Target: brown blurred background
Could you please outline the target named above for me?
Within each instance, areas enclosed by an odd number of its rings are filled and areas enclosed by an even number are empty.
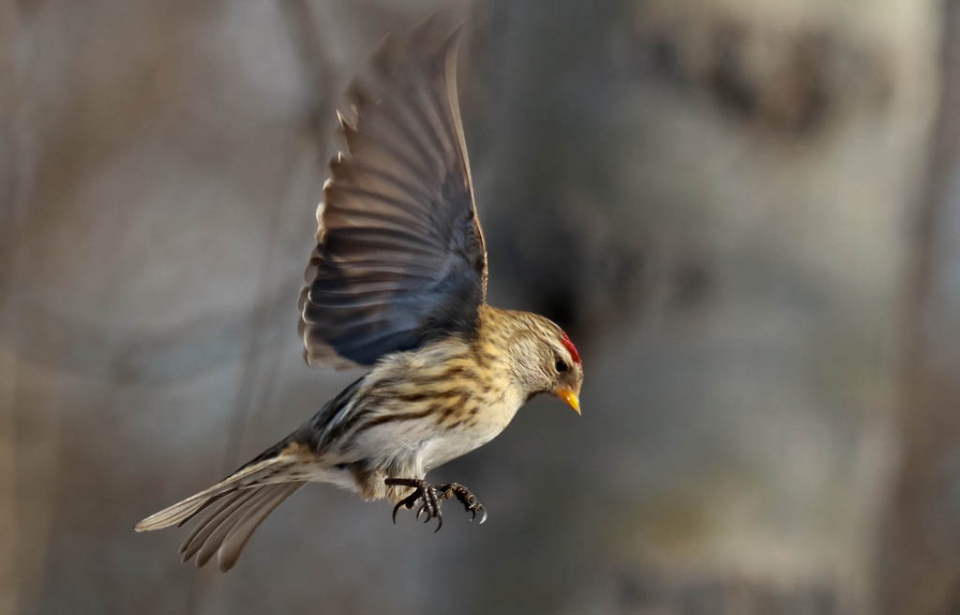
[[[960,0],[767,0],[573,0],[457,2],[449,12],[470,18],[459,80],[478,198],[489,244],[493,304],[540,310],[566,325],[582,350],[587,372],[581,419],[553,400],[537,400],[493,443],[435,473],[470,485],[491,512],[480,528],[453,514],[437,536],[405,516],[393,527],[388,504],[368,504],[325,485],[306,489],[267,520],[232,573],[180,565],[176,552],[183,533],[134,534],[136,520],[209,484],[298,425],[356,375],[310,370],[301,361],[295,325],[296,294],[311,245],[325,162],[336,150],[332,121],[342,90],[384,32],[408,28],[443,3],[378,0],[21,0],[0,2],[0,613],[243,613],[958,614],[960,606]]]

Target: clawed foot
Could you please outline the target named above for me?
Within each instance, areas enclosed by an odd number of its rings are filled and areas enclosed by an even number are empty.
[[[484,523],[487,517],[486,510],[469,490],[457,482],[439,486],[434,486],[422,479],[387,478],[384,483],[389,486],[403,486],[413,488],[414,492],[399,502],[395,507],[392,514],[393,523],[396,523],[396,515],[401,508],[412,509],[418,501],[423,501],[416,514],[417,521],[424,515],[424,524],[435,518],[439,521],[435,532],[439,531],[443,524],[441,506],[444,501],[454,497],[463,505],[466,511],[472,514],[471,521],[475,520],[478,512],[482,514],[479,523]]]
[[[384,481],[387,486],[406,486],[414,489],[412,494],[397,503],[392,514],[393,523],[396,524],[396,516],[400,508],[412,509],[417,502],[422,499],[423,503],[417,512],[416,518],[419,522],[421,516],[425,516],[424,524],[434,518],[438,518],[438,525],[435,532],[442,527],[441,499],[437,488],[422,479],[411,479],[389,478]]]
[[[483,524],[487,518],[487,513],[484,507],[467,488],[458,483],[451,483],[437,488],[442,494],[444,500],[454,497],[464,506],[464,509],[472,514],[470,521],[476,520],[478,512],[482,514],[478,524]]]

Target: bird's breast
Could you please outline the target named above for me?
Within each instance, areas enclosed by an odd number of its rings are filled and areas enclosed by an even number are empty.
[[[421,451],[423,468],[427,471],[463,455],[487,443],[500,434],[508,425],[523,403],[522,396],[512,391],[507,391],[493,399],[481,397],[476,400],[468,400],[463,406],[460,412],[451,413],[446,421],[441,422],[431,438],[423,444]]]
[[[478,349],[465,341],[455,338],[439,342],[413,352],[398,355],[380,364],[367,378],[368,402],[363,413],[368,417],[356,429],[355,449],[365,456],[381,458],[384,466],[408,467],[421,474],[475,449],[490,441],[505,429],[525,400],[523,393],[514,383],[503,354],[490,350]]]

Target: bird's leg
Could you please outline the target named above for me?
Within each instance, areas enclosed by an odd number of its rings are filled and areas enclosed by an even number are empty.
[[[402,486],[414,488],[413,493],[397,503],[392,514],[393,523],[396,523],[396,515],[400,508],[412,509],[417,502],[422,499],[423,503],[417,512],[416,519],[420,519],[421,515],[425,515],[424,524],[435,518],[439,521],[435,532],[439,531],[443,523],[441,508],[442,500],[439,496],[437,488],[422,479],[388,478],[384,481],[387,486]]]
[[[471,521],[475,520],[478,512],[482,513],[479,524],[483,524],[487,518],[487,513],[484,507],[466,487],[458,483],[450,483],[437,488],[441,495],[441,499],[444,500],[454,497],[464,506],[465,510],[472,513]]]

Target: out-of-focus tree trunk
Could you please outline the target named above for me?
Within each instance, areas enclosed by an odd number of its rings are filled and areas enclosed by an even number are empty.
[[[900,470],[880,539],[883,543],[877,611],[891,615],[960,613],[960,71],[960,1],[950,0],[943,7],[942,93],[926,194],[912,238],[915,249],[913,274],[906,289],[905,348],[903,355],[905,385],[900,418],[903,448]]]
[[[555,3],[553,10],[504,0],[492,3],[478,66],[491,66],[484,80],[499,123],[474,132],[482,169],[497,169],[495,178],[476,173],[485,219],[504,229],[490,244],[493,297],[511,281],[498,273],[509,268],[525,305],[573,322],[588,340],[584,420],[561,448],[540,451],[515,490],[540,513],[537,525],[512,530],[538,546],[527,561],[502,562],[494,544],[477,555],[503,572],[478,578],[480,611],[501,611],[517,604],[535,610],[686,613],[870,613],[879,506],[889,489],[891,451],[896,450],[897,332],[905,262],[911,250],[902,223],[913,216],[936,99],[937,2],[888,0],[868,5],[809,1],[663,0]],[[514,426],[528,440],[570,432],[560,419],[532,427],[523,413]],[[523,458],[496,441],[497,462],[515,468]],[[533,565],[544,569],[517,592],[513,579]],[[539,502],[559,500],[565,505],[541,511]]]
[[[18,179],[15,142],[17,93],[17,80],[21,75],[17,69],[16,42],[17,15],[14,0],[0,0],[0,328],[12,326],[12,318],[8,312],[12,307],[9,297],[13,284],[11,278],[13,253],[12,244],[17,218],[16,200]],[[11,350],[0,343],[0,613],[14,613],[17,607],[18,583],[16,493],[17,469],[13,439],[15,417],[13,413],[15,389],[16,359]]]

